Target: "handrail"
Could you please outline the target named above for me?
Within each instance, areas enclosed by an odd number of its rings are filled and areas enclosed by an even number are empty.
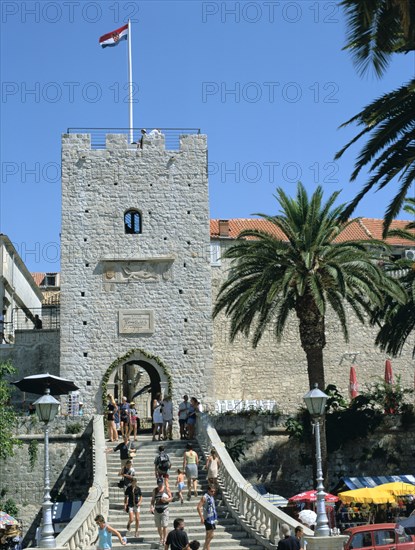
[[[131,130],[128,128],[67,128],[67,134],[89,134],[90,136],[92,149],[106,149],[106,136],[109,134],[121,134],[129,136]],[[198,135],[201,133],[200,128],[158,128],[162,135],[165,142],[165,146],[166,150],[178,150],[180,147],[180,135]],[[134,143],[138,143],[142,135],[141,130],[144,128],[132,128]]]
[[[84,503],[75,516],[59,535],[56,539],[56,544],[57,548],[64,548],[70,550],[84,550],[90,546],[96,537],[96,525],[94,519],[98,513],[107,516],[109,506],[108,499],[108,488],[106,462],[104,458],[105,444],[105,436],[103,419],[103,415],[94,415],[93,420],[92,446],[94,475],[92,485],[89,490],[89,494]]]
[[[280,528],[283,523],[287,524],[294,530],[298,523],[290,516],[267,501],[253,488],[252,484],[243,477],[234,464],[216,430],[211,423],[207,414],[203,413],[198,415],[197,426],[197,439],[206,456],[214,446],[221,462],[219,477],[223,499],[233,515],[241,523],[242,527],[260,542],[265,548],[275,548],[280,538]],[[304,534],[310,537],[314,535],[312,530],[304,526]]]

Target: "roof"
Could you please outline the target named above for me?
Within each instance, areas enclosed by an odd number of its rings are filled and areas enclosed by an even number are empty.
[[[395,531],[396,526],[396,522],[393,523],[384,523],[366,524],[353,527],[349,527],[342,533],[345,534],[350,535],[363,532],[382,530],[391,530]],[[395,547],[397,545],[391,544]],[[377,545],[376,548],[380,548]],[[389,545],[386,546],[389,547]]]
[[[46,274],[45,273],[33,272],[31,274],[37,286],[41,286],[44,280]]]
[[[229,235],[224,238],[236,239],[242,230],[254,229],[268,232],[281,240],[285,240],[285,236],[283,232],[273,224],[266,220],[258,218],[235,218],[227,220],[210,219],[210,234],[211,238],[223,238],[219,231],[219,222],[229,222]],[[383,219],[359,218],[352,222],[342,233],[336,240],[340,242],[351,240],[360,240],[375,239],[382,240]],[[389,245],[415,247],[414,241],[397,237],[390,237],[385,240]],[[391,225],[391,229],[405,229],[406,225],[411,222],[408,220],[394,220]]]
[[[385,476],[372,476],[350,477],[342,477],[333,492],[341,492],[342,487],[346,487],[349,489],[355,489],[367,487],[375,487],[382,484],[392,482],[402,482],[411,484],[415,484],[415,475],[387,475]]]

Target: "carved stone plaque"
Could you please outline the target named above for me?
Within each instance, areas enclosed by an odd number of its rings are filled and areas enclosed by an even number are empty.
[[[122,260],[107,262],[103,259],[103,283],[121,283],[144,282],[156,283],[162,281],[170,281],[172,278],[171,260],[147,259],[149,260]]]
[[[132,310],[119,310],[119,334],[152,334],[154,331],[154,314],[153,310],[141,310],[136,309]]]

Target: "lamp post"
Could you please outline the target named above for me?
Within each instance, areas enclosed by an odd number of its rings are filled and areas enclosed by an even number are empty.
[[[326,403],[328,397],[325,393],[318,389],[318,384],[315,384],[315,388],[307,393],[304,398],[307,408],[314,422],[316,446],[316,465],[317,475],[316,479],[317,483],[317,518],[315,532],[315,536],[330,536],[330,531],[325,506],[325,494],[323,480],[320,435],[320,419],[324,416]]]
[[[52,504],[50,494],[49,463],[49,430],[48,426],[57,414],[59,406],[59,402],[54,397],[50,395],[50,389],[46,387],[45,394],[34,403],[39,420],[44,423],[44,500],[42,506],[42,523],[41,536],[39,544],[39,548],[55,548],[56,546],[52,521]]]

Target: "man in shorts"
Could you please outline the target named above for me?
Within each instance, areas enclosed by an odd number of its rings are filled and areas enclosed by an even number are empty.
[[[163,478],[159,478],[157,481],[157,487],[153,490],[151,499],[150,512],[154,515],[154,519],[160,538],[160,545],[164,545],[166,540],[169,517],[169,511],[168,506],[172,499],[172,495],[169,489],[165,487]]]
[[[204,546],[204,550],[210,550],[210,544],[213,538],[214,534],[214,530],[216,529],[217,515],[214,497],[216,490],[214,486],[210,485],[208,487],[207,493],[205,493],[197,506],[197,510],[202,524],[204,524],[206,531]]]
[[[187,438],[186,429],[187,420],[188,416],[188,412],[190,405],[188,401],[189,398],[187,394],[183,396],[183,401],[179,406],[178,413],[180,432],[180,439],[183,440]]]

